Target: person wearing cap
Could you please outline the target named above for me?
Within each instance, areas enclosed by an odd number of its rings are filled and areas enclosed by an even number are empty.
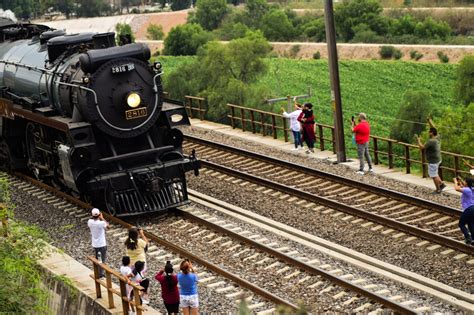
[[[180,299],[178,285],[178,280],[177,276],[174,272],[173,267],[170,261],[167,261],[165,267],[161,270],[155,275],[155,279],[160,282],[162,292],[162,296],[164,304],[167,310],[168,314],[179,314],[179,307]]]
[[[430,127],[429,131],[429,135],[430,139],[424,144],[422,144],[420,136],[416,136],[417,141],[420,149],[425,150],[426,154],[426,159],[428,163],[428,175],[433,180],[436,190],[432,193],[436,194],[440,194],[445,187],[446,189],[446,184],[442,180],[439,175],[439,167],[442,161],[441,156],[441,145],[437,129],[431,119],[432,118],[427,118]]]
[[[94,249],[96,259],[105,264],[107,255],[106,256],[107,248],[105,235],[105,231],[109,224],[103,217],[103,215],[98,208],[93,208],[91,212],[92,218],[88,220],[88,226],[91,232],[92,246]],[[99,275],[101,278],[105,276],[103,269],[99,268]]]
[[[360,113],[358,116],[359,123],[356,125],[354,120],[351,120],[352,130],[355,136],[355,141],[357,145],[357,149],[358,157],[360,162],[359,169],[356,174],[364,175],[364,157],[366,158],[369,168],[369,173],[373,173],[372,162],[369,151],[370,131],[370,126],[367,120],[367,117],[365,113]]]

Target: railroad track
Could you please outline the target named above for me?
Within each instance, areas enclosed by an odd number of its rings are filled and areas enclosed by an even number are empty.
[[[204,168],[224,174],[266,187],[275,191],[302,199],[320,206],[344,212],[417,237],[469,254],[474,253],[474,247],[464,244],[461,234],[457,225],[461,211],[456,209],[404,194],[341,177],[266,156],[256,153],[186,135],[183,147],[186,151],[195,149],[200,158]]]
[[[177,267],[184,257],[192,260],[195,264],[201,283],[216,294],[220,294],[224,300],[234,303],[244,299],[248,302],[250,310],[263,314],[273,313],[280,304],[294,311],[299,306],[276,295],[271,292],[244,279],[238,275],[228,271],[200,256],[194,254],[186,249],[164,239],[144,227],[145,234],[151,242],[147,256],[152,259],[156,259],[161,263],[166,260],[170,260]],[[33,196],[72,217],[86,221],[90,218],[89,212],[91,205],[26,176],[19,174],[12,176],[0,172],[0,177],[8,178],[11,185],[20,190]],[[108,239],[117,237],[122,244],[128,234],[128,229],[134,225],[104,213],[105,218],[111,225],[107,231]]]
[[[377,290],[376,285],[369,283],[364,283],[363,279],[351,279],[350,275],[344,274],[338,275],[342,271],[325,266],[316,260],[301,256],[294,257],[295,253],[283,248],[274,248],[269,244],[265,245],[262,239],[253,235],[237,231],[231,227],[226,228],[224,222],[214,222],[193,214],[188,211],[177,210],[178,214],[184,217],[184,221],[176,220],[168,226],[161,228],[152,224],[148,227],[144,227],[145,233],[153,243],[147,255],[159,260],[171,260],[176,263],[184,257],[188,257],[200,266],[201,284],[233,300],[243,296],[250,301],[250,308],[257,313],[266,314],[273,313],[278,305],[284,305],[292,309],[297,309],[295,303],[274,294],[262,284],[257,285],[242,278],[237,274],[230,272],[211,262],[206,258],[196,255],[172,242],[157,236],[157,234],[164,235],[163,230],[184,230],[188,235],[191,230],[193,237],[201,235],[196,242],[204,242],[204,246],[215,247],[229,251],[234,257],[244,261],[250,260],[260,257],[260,261],[274,260],[265,270],[281,266],[276,274],[289,270],[294,270],[286,279],[297,277],[300,285],[307,281],[306,290],[318,296],[325,294],[331,297],[335,301],[340,300],[341,304],[360,311],[373,311],[377,313],[387,309],[409,314],[413,314],[428,310],[429,307],[417,305],[413,308],[413,301],[404,299],[399,296],[387,296],[386,290]],[[24,178],[11,180],[12,185],[63,211],[69,215],[86,221],[89,216],[88,210],[91,206],[34,180],[23,177]],[[113,226],[108,233],[109,237],[115,237],[123,241],[126,236],[130,224],[117,218],[106,216]],[[212,227],[214,232],[207,233],[200,230],[199,226]]]

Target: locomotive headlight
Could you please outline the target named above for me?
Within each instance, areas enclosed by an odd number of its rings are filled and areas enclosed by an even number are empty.
[[[127,97],[127,105],[131,108],[135,108],[139,106],[141,102],[141,98],[139,94],[135,92],[131,92]]]

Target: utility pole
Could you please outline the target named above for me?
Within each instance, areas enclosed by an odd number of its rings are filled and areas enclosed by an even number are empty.
[[[335,133],[335,138],[337,159],[337,163],[346,162],[346,155],[344,133],[342,106],[340,87],[337,50],[333,8],[333,0],[325,0],[325,24],[329,67],[331,86],[331,98],[334,117]]]

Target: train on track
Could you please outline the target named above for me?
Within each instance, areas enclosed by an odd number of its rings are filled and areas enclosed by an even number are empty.
[[[191,171],[198,175],[199,163],[193,152],[189,157],[182,154],[183,135],[177,127],[190,124],[185,108],[181,105],[164,102],[161,79],[163,71],[160,62],[150,63],[150,50],[146,45],[134,43],[116,47],[115,33],[90,33],[68,34],[61,30],[55,30],[43,25],[27,23],[18,23],[2,18],[0,24],[0,167],[15,171],[26,171],[40,180],[56,186],[99,207],[105,207],[112,215],[121,216],[165,211],[188,202],[185,173]]]

